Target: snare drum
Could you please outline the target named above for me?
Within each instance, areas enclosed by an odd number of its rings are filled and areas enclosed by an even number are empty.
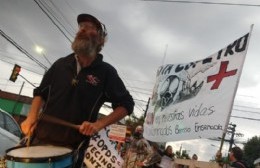
[[[6,164],[7,168],[68,168],[72,167],[73,161],[73,154],[71,149],[63,147],[53,146],[32,146],[28,147],[15,147],[7,150],[5,158],[6,158]]]

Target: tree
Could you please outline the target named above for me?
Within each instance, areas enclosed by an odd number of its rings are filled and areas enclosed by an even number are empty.
[[[260,157],[260,135],[259,137],[255,136],[253,137],[247,141],[245,145],[244,146],[244,159],[248,162],[249,166],[253,168],[254,167],[253,164],[254,160],[255,160]]]
[[[191,159],[191,158],[187,152],[186,150],[182,150],[180,153],[180,151],[176,151],[175,153],[175,157],[181,159]]]
[[[141,125],[143,126],[144,122],[144,115],[143,115],[140,117],[139,118],[136,116],[135,115],[133,112],[129,117],[129,118],[125,120],[125,122],[126,126],[130,128],[131,132],[133,133],[136,127],[136,126]]]

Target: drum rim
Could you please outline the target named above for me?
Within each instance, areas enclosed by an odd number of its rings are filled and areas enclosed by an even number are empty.
[[[5,159],[7,161],[29,163],[49,163],[65,159],[66,158],[73,155],[73,150],[70,152],[69,153],[58,156],[42,157],[35,158],[33,157],[17,157],[11,156],[7,154],[8,152],[15,149],[23,148],[26,146],[16,146],[18,147],[13,147],[9,149],[6,150]],[[36,146],[38,145],[34,145],[32,146]],[[45,145],[40,145],[43,146]],[[61,147],[63,146],[58,146]],[[66,148],[68,147],[63,147]],[[72,148],[67,148],[70,149]]]

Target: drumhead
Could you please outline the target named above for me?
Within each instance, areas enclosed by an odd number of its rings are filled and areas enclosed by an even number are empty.
[[[17,147],[9,149],[6,152],[6,158],[7,160],[11,160],[25,162],[48,162],[61,159],[65,157],[69,156],[72,154],[72,150],[70,148],[55,146],[48,146],[42,145],[44,146],[37,146],[21,147]]]

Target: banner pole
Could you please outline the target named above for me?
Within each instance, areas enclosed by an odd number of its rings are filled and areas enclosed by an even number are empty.
[[[223,132],[221,140],[221,142],[219,150],[221,152],[224,142],[226,133],[227,132]]]
[[[245,57],[247,52],[249,43],[251,36],[254,24],[253,26],[253,23],[250,27],[249,35],[247,43],[245,52],[245,56],[243,58],[243,63],[241,67],[241,72],[239,74],[239,78],[238,76],[236,86],[233,97],[233,101],[230,107],[230,109],[227,119],[226,123],[222,137],[220,148],[220,153],[224,142],[224,140],[227,130],[230,119],[230,117],[231,115],[234,102],[234,99],[238,88],[238,84],[242,73],[243,65],[245,61]]]
[[[216,159],[219,161],[221,161],[222,154],[221,153],[222,149],[225,139],[225,137],[227,130],[230,119],[230,117],[231,115],[234,102],[233,100],[231,107],[230,105],[230,110],[228,115],[225,127],[222,135],[221,142],[218,153],[217,152]],[[248,47],[248,46],[251,36],[254,24],[253,23],[250,27],[249,36],[247,43],[245,54],[246,55]],[[233,97],[235,98],[236,93],[238,86],[239,80],[241,76],[244,62],[245,60],[245,56],[244,58],[242,66],[241,71],[237,80],[238,80],[237,83]]]

